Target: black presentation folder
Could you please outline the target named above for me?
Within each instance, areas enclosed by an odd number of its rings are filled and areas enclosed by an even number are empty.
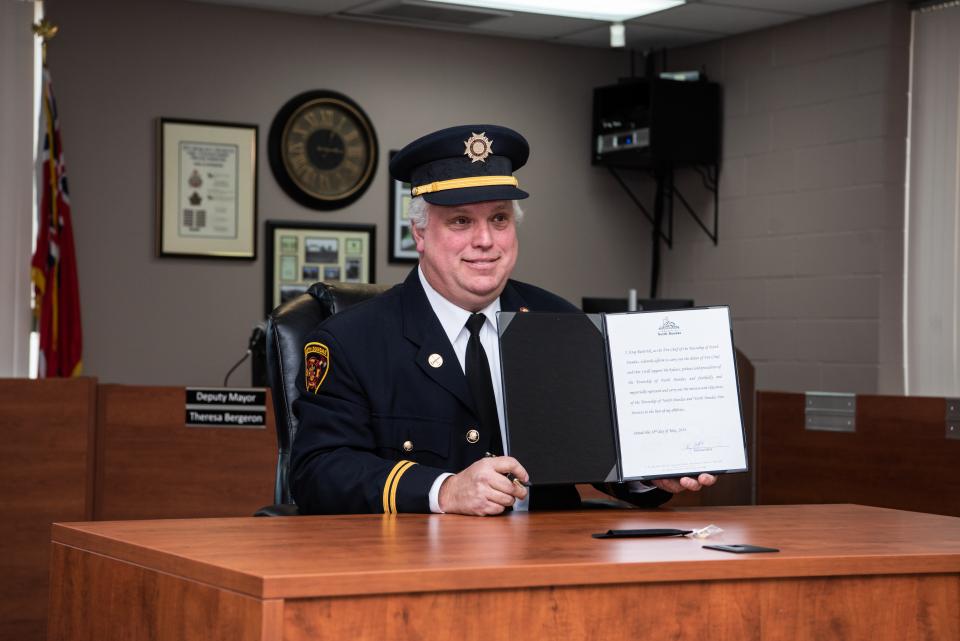
[[[501,312],[498,319],[502,381],[509,453],[520,461],[530,475],[532,485],[611,482],[674,476],[669,474],[624,478],[621,470],[617,423],[604,314],[518,312]],[[699,470],[714,473],[746,470],[745,457],[743,469]],[[738,417],[742,436],[742,417]]]

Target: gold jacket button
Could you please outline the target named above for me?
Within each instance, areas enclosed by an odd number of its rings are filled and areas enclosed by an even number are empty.
[[[412,441],[408,440],[403,443],[402,447],[404,451],[408,453],[413,451],[413,445]]]
[[[478,430],[474,429],[470,429],[466,434],[466,439],[469,443],[474,444],[479,441],[479,434]]]

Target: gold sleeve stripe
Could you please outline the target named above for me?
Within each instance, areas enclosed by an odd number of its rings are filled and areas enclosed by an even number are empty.
[[[386,514],[396,513],[396,505],[395,501],[396,489],[396,485],[404,472],[411,466],[416,463],[406,460],[401,460],[393,467],[388,475],[384,485],[382,498],[383,506],[383,512]]]
[[[389,513],[389,490],[393,482],[394,477],[398,469],[409,461],[398,461],[389,473],[384,484],[382,494],[382,499],[383,513]]]
[[[510,176],[474,176],[433,182],[413,187],[410,194],[415,197],[423,194],[452,189],[456,189],[472,187],[506,185],[517,187],[519,183],[516,177]]]
[[[409,464],[399,469],[396,476],[395,476],[393,485],[391,489],[390,502],[392,513],[397,513],[396,496],[398,486],[401,478],[404,473],[417,463],[411,461]]]

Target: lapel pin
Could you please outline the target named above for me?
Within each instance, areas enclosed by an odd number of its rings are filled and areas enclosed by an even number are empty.
[[[443,364],[443,358],[440,354],[434,353],[429,356],[427,360],[429,365],[434,368],[440,368]]]

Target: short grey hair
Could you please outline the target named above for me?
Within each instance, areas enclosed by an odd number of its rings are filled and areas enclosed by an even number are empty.
[[[418,196],[411,199],[408,211],[408,216],[411,224],[422,230],[426,227],[428,220],[429,204],[422,196]],[[521,223],[524,215],[524,213],[517,200],[512,200],[514,218],[517,224]]]

